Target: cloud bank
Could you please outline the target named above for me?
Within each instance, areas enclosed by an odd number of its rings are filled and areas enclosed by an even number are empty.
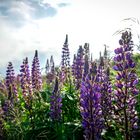
[[[14,63],[15,69],[19,69],[19,65],[23,62],[22,61],[25,57],[29,57],[31,63],[34,53],[38,49],[41,63],[41,67],[44,67],[46,59],[49,58],[53,53],[54,57],[55,63],[59,65],[61,56],[61,52],[63,44],[65,39],[65,35],[68,34],[69,38],[69,48],[72,56],[76,52],[79,45],[83,45],[87,42],[90,43],[90,51],[94,54],[93,58],[97,58],[100,50],[101,52],[104,48],[104,44],[107,44],[113,50],[118,44],[116,37],[112,36],[115,31],[122,28],[120,28],[120,21],[125,18],[131,17],[135,17],[140,19],[139,12],[139,4],[138,0],[113,0],[115,1],[109,0],[72,0],[0,0],[0,58],[0,72],[5,72],[7,64],[10,60]]]

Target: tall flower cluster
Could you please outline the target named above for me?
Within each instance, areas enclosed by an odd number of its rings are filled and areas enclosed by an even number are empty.
[[[6,90],[8,94],[7,93],[7,98],[2,105],[3,113],[3,117],[6,121],[8,118],[12,119],[13,117],[13,116],[10,111],[17,102],[18,100],[18,95],[17,91],[16,80],[14,71],[13,66],[11,62],[9,62],[6,73],[5,83],[6,84],[1,86],[3,86],[3,90],[6,89]]]
[[[17,101],[18,95],[17,91],[16,80],[14,71],[13,66],[11,62],[10,61],[7,68],[5,82],[8,94],[8,98],[12,103],[14,100]]]
[[[84,80],[86,76],[89,72],[89,59],[87,55],[85,55],[84,63],[84,67],[82,79]]]
[[[84,48],[84,69],[82,78],[84,79],[89,72],[90,65],[89,56],[89,44],[87,43],[85,43]]]
[[[53,74],[55,74],[55,66],[53,56],[51,56],[50,61],[50,72]]]
[[[55,79],[55,73],[56,75],[55,68],[55,64],[53,58],[53,57],[52,55],[49,62],[49,59],[47,59],[46,66],[46,73],[47,83],[52,83]]]
[[[104,53],[104,58],[107,59],[108,55],[107,46],[105,44]]]
[[[132,58],[133,44],[133,43],[131,40],[131,32],[125,31],[127,32],[122,33],[122,36],[120,40],[119,41],[120,47],[116,49],[115,50],[115,56],[114,58],[115,64],[113,68],[117,72],[115,84],[116,88],[115,93],[115,99],[116,103],[114,106],[114,111],[115,113],[114,118],[119,127],[121,128],[124,133],[125,139],[127,140],[131,140],[132,138],[132,134],[133,130],[137,127],[138,116],[137,115],[137,111],[135,110],[136,102],[135,96],[137,95],[139,91],[136,88],[137,83],[138,85],[138,80],[137,76],[135,72],[135,64]]]
[[[31,106],[30,105],[30,101],[32,98],[32,88],[31,79],[29,67],[28,62],[28,58],[27,58],[23,60],[23,64],[21,66],[20,72],[21,72],[20,76],[21,76],[20,80],[22,91],[23,97],[25,101],[27,107]]]
[[[113,109],[112,102],[113,97],[112,90],[112,85],[110,81],[110,70],[108,64],[107,62],[106,64],[106,60],[105,55],[103,57],[100,52],[99,66],[98,69],[97,77],[101,78],[100,79],[101,95],[102,93],[101,99],[101,103],[102,113],[104,120],[105,129],[108,129],[109,128],[112,121],[113,112],[112,109]]]
[[[38,56],[38,52],[36,49],[35,54],[32,64],[32,69],[31,73],[32,79],[32,86],[34,91],[38,91],[42,90],[42,79],[40,69],[40,65]]]
[[[112,102],[113,98],[112,89],[112,85],[110,81],[110,71],[109,67],[106,69],[104,69],[104,68],[100,66],[101,76],[102,77],[101,80],[101,91],[102,95],[101,99],[102,113],[103,116],[106,129],[108,129],[110,126],[112,120],[113,112],[112,110],[113,108]]]
[[[66,35],[66,37],[62,50],[62,54],[61,69],[61,75],[62,79],[63,77],[67,78],[68,74],[69,76],[70,70],[70,54],[68,46],[68,35]]]
[[[58,78],[56,78],[55,83],[54,89],[51,96],[50,107],[50,116],[53,122],[54,121],[60,121],[61,120],[61,116],[62,110],[61,111],[62,104],[62,100],[59,89],[59,85]]]
[[[82,125],[84,129],[84,134],[85,140],[100,140],[101,138],[101,134],[103,127],[104,121],[102,116],[101,101],[101,89],[100,80],[101,78],[97,76],[98,71],[96,66],[95,64],[91,71],[86,77],[84,81],[82,81],[81,86],[80,104],[81,113],[82,119]]]
[[[104,63],[104,65],[105,63],[104,68],[107,69],[109,65],[109,60],[110,62],[109,58],[108,54],[109,56],[109,51],[107,49],[107,45],[103,45],[105,46],[103,55]]]
[[[73,64],[73,69],[75,76],[74,74],[77,89],[81,88],[80,87],[80,86],[82,79],[83,74],[84,62],[84,48],[83,50],[82,46],[79,46],[78,52],[76,58],[74,66]]]

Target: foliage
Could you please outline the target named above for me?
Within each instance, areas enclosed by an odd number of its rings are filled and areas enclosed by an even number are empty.
[[[68,34],[66,37],[62,50],[62,59],[60,67],[55,68],[53,57],[52,55],[50,61],[47,58],[46,71],[46,75],[41,75],[38,54],[36,50],[34,55],[32,67],[31,71],[28,62],[28,58],[24,59],[20,69],[20,73],[17,75],[14,74],[14,69],[10,61],[8,65],[5,78],[0,83],[0,139],[5,140],[85,140],[92,140],[94,135],[94,140],[133,140],[131,139],[138,140],[140,135],[140,94],[136,91],[137,95],[133,97],[135,98],[135,103],[131,104],[126,101],[125,111],[126,113],[128,108],[133,116],[134,107],[138,113],[134,114],[138,117],[138,122],[134,125],[138,128],[132,130],[132,138],[129,139],[124,137],[125,135],[123,124],[117,122],[117,120],[124,117],[122,110],[116,110],[117,103],[124,103],[122,95],[124,88],[125,90],[126,82],[123,89],[121,90],[121,83],[124,84],[124,79],[118,80],[116,76],[121,74],[125,71],[127,74],[132,70],[137,74],[138,80],[140,77],[140,53],[135,54],[131,53],[133,61],[131,61],[129,57],[130,63],[135,61],[135,70],[132,64],[129,68],[121,70],[117,67],[121,66],[116,61],[120,61],[117,50],[115,49],[115,62],[108,57],[106,45],[105,47],[104,56],[100,56],[99,60],[93,61],[89,49],[89,44],[85,43],[84,47],[80,46],[75,56],[74,54],[74,60],[72,65],[70,65],[70,61],[68,43]],[[137,79],[134,84],[136,89],[140,90],[140,84]],[[132,105],[134,106],[133,111],[128,107]],[[53,119],[52,115],[60,116],[54,119]],[[127,46],[128,42],[120,45]],[[134,91],[134,87],[131,83],[132,91]],[[117,90],[120,94],[116,96],[116,92]],[[124,51],[125,57],[128,53]],[[112,66],[117,65],[114,70]],[[129,90],[130,97],[132,97],[131,92]],[[128,82],[134,82],[132,79]],[[119,113],[120,118],[117,118],[118,114]],[[97,133],[99,137],[95,136]],[[123,61],[124,65],[125,61]],[[94,131],[98,130],[98,132]]]

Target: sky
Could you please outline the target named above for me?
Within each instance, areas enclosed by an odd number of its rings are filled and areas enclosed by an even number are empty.
[[[129,27],[133,28],[134,34],[140,33],[140,27],[138,22],[123,20],[128,18],[140,20],[140,1],[138,0],[0,0],[0,74],[5,74],[6,68],[9,61],[11,61],[16,71],[19,71],[21,65],[24,58],[27,57],[29,58],[29,62],[31,63],[34,55],[35,50],[38,50],[41,68],[45,67],[46,60],[52,55],[54,56],[54,60],[57,66],[61,61],[61,53],[66,34],[68,34],[68,39],[71,56],[71,61],[73,58],[73,54],[77,52],[79,45],[84,45],[84,43],[90,43],[90,51],[93,55],[93,58],[98,58],[99,52],[104,50],[104,43],[108,46],[111,51],[117,47],[118,47],[118,40],[121,35],[112,35],[117,31]]]

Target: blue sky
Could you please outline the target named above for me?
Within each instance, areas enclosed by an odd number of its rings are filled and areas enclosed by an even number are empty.
[[[54,60],[56,61],[56,65],[60,63],[61,53],[62,47],[65,39],[65,35],[68,34],[69,38],[69,45],[71,56],[76,52],[79,45],[84,45],[85,41],[90,44],[90,48],[94,58],[97,58],[100,50],[101,52],[104,48],[104,44],[109,45],[111,50],[118,46],[118,40],[116,40],[117,36],[111,36],[118,30],[120,30],[126,27],[130,27],[131,22],[122,22],[123,19],[131,17],[135,18],[140,19],[139,11],[140,1],[138,0],[0,0],[0,49],[1,47],[0,56],[1,56],[0,63],[0,71],[2,74],[5,70],[8,62],[12,60],[14,67],[18,70],[21,63],[23,59],[27,56],[31,62],[36,48],[39,52],[39,56],[41,63],[41,67],[44,67],[46,60],[50,55],[54,55]],[[132,23],[134,24],[133,28],[135,33],[140,31],[139,26],[140,25]]]

